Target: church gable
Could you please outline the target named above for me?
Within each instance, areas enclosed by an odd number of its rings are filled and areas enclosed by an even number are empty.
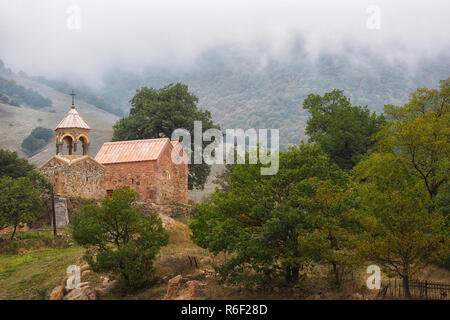
[[[74,158],[69,156],[61,156],[55,155],[39,169],[55,187],[55,193],[60,196],[66,197],[87,198],[103,198],[105,194],[104,177],[105,168],[89,156],[83,156],[78,158]]]
[[[72,170],[76,170],[85,167],[87,167],[93,170],[96,168],[100,171],[104,171],[105,167],[99,163],[89,156],[67,156],[55,155],[42,165],[39,169],[40,171],[45,170],[49,167],[53,168],[60,167],[58,168],[66,167]]]

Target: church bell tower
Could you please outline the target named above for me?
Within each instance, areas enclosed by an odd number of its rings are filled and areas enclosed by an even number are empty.
[[[80,116],[75,107],[74,102],[74,98],[75,94],[72,89],[71,97],[72,95],[72,105],[70,110],[64,118],[59,123],[54,130],[56,134],[56,155],[64,154],[71,155],[77,152],[77,148],[81,146],[83,155],[88,155],[90,142],[90,133],[91,129],[85,120]],[[64,144],[65,144],[68,150],[64,150]]]

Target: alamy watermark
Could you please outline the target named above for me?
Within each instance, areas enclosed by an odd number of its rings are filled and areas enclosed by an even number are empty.
[[[69,30],[80,30],[81,28],[81,9],[79,6],[75,5],[71,5],[65,10],[68,15],[66,22],[66,25]]]
[[[380,30],[381,28],[381,10],[379,6],[375,5],[371,5],[366,8],[366,13],[369,15],[366,21],[366,27],[370,30]]]
[[[71,290],[80,288],[81,278],[81,271],[79,266],[75,265],[70,265],[67,269],[67,274],[71,275],[67,279],[66,283],[66,287]]]
[[[201,121],[194,121],[194,136],[192,141],[191,133],[185,129],[179,128],[173,131],[171,138],[172,141],[180,141],[173,150],[171,155],[172,161],[176,164],[186,163],[191,165],[193,157],[193,164],[202,164],[203,162],[209,165],[216,164],[246,164],[246,152],[248,152],[248,164],[255,164],[260,163],[266,167],[261,167],[261,175],[273,175],[277,173],[279,168],[279,129],[248,129],[244,131],[243,129],[226,129],[225,134],[225,142],[223,132],[217,129],[209,129],[203,132]],[[204,148],[203,149],[204,142],[212,142]],[[183,149],[185,156],[180,156],[181,148]],[[269,142],[269,133],[270,135],[270,145]]]
[[[368,274],[372,274],[367,278],[366,284],[367,288],[372,290],[376,289],[377,290],[381,288],[381,270],[379,266],[375,265],[369,265],[366,271]]]

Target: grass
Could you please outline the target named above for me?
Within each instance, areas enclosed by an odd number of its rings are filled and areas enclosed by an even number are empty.
[[[35,231],[19,232],[17,236],[20,247],[19,254],[0,254],[0,299],[46,299],[53,288],[60,284],[65,275],[68,266],[77,263],[84,252],[83,248],[72,244],[52,242],[52,234],[50,229]],[[286,290],[281,286],[278,291],[268,291],[248,290],[238,286],[226,286],[219,284],[215,278],[201,279],[206,285],[205,293],[198,299],[315,299],[320,291],[324,294],[324,299],[352,299],[355,293],[362,293],[367,298],[375,298],[375,292],[362,291],[362,286],[367,278],[367,274],[364,266],[355,271],[354,280],[340,290],[332,290],[327,280],[328,267],[324,266],[316,266],[313,272],[309,272],[307,279],[302,282],[300,287],[290,291]],[[174,217],[174,221],[168,228],[170,239],[169,244],[161,249],[160,253],[154,264],[157,278],[170,277],[180,274],[184,277],[191,277],[198,271],[190,262],[188,256],[196,258],[200,269],[212,269],[213,265],[223,263],[224,257],[220,255],[214,257],[207,251],[195,245],[190,238],[191,232],[187,225],[189,218],[181,217]],[[104,299],[163,299],[167,291],[167,283],[158,282],[146,288],[132,292],[112,292],[99,298]],[[430,266],[424,270],[421,278],[434,281],[442,281],[447,282],[450,276],[449,271],[434,266]],[[92,273],[82,280],[97,283],[101,282],[100,274]]]
[[[74,264],[84,254],[84,249],[78,246],[63,247],[61,248],[41,247],[48,242],[42,242],[43,239],[47,239],[49,231],[44,232],[42,231],[36,232],[19,233],[18,238],[25,238],[28,240],[35,240],[35,244],[39,244],[37,249],[34,245],[28,246],[33,249],[16,254],[0,254],[0,299],[14,299],[16,300],[43,299],[47,298],[52,289],[60,284],[65,275],[68,266]]]

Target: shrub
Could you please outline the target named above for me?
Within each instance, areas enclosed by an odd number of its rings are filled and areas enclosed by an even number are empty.
[[[121,276],[127,285],[131,287],[140,287],[148,283],[153,279],[154,273],[153,262],[161,247],[168,243],[168,234],[163,228],[159,216],[155,213],[143,214],[141,207],[133,206],[138,194],[127,187],[114,190],[112,199],[105,198],[100,206],[89,204],[84,206],[79,215],[72,221],[72,234],[75,241],[88,249],[86,256],[88,263],[94,272],[107,272]]]

